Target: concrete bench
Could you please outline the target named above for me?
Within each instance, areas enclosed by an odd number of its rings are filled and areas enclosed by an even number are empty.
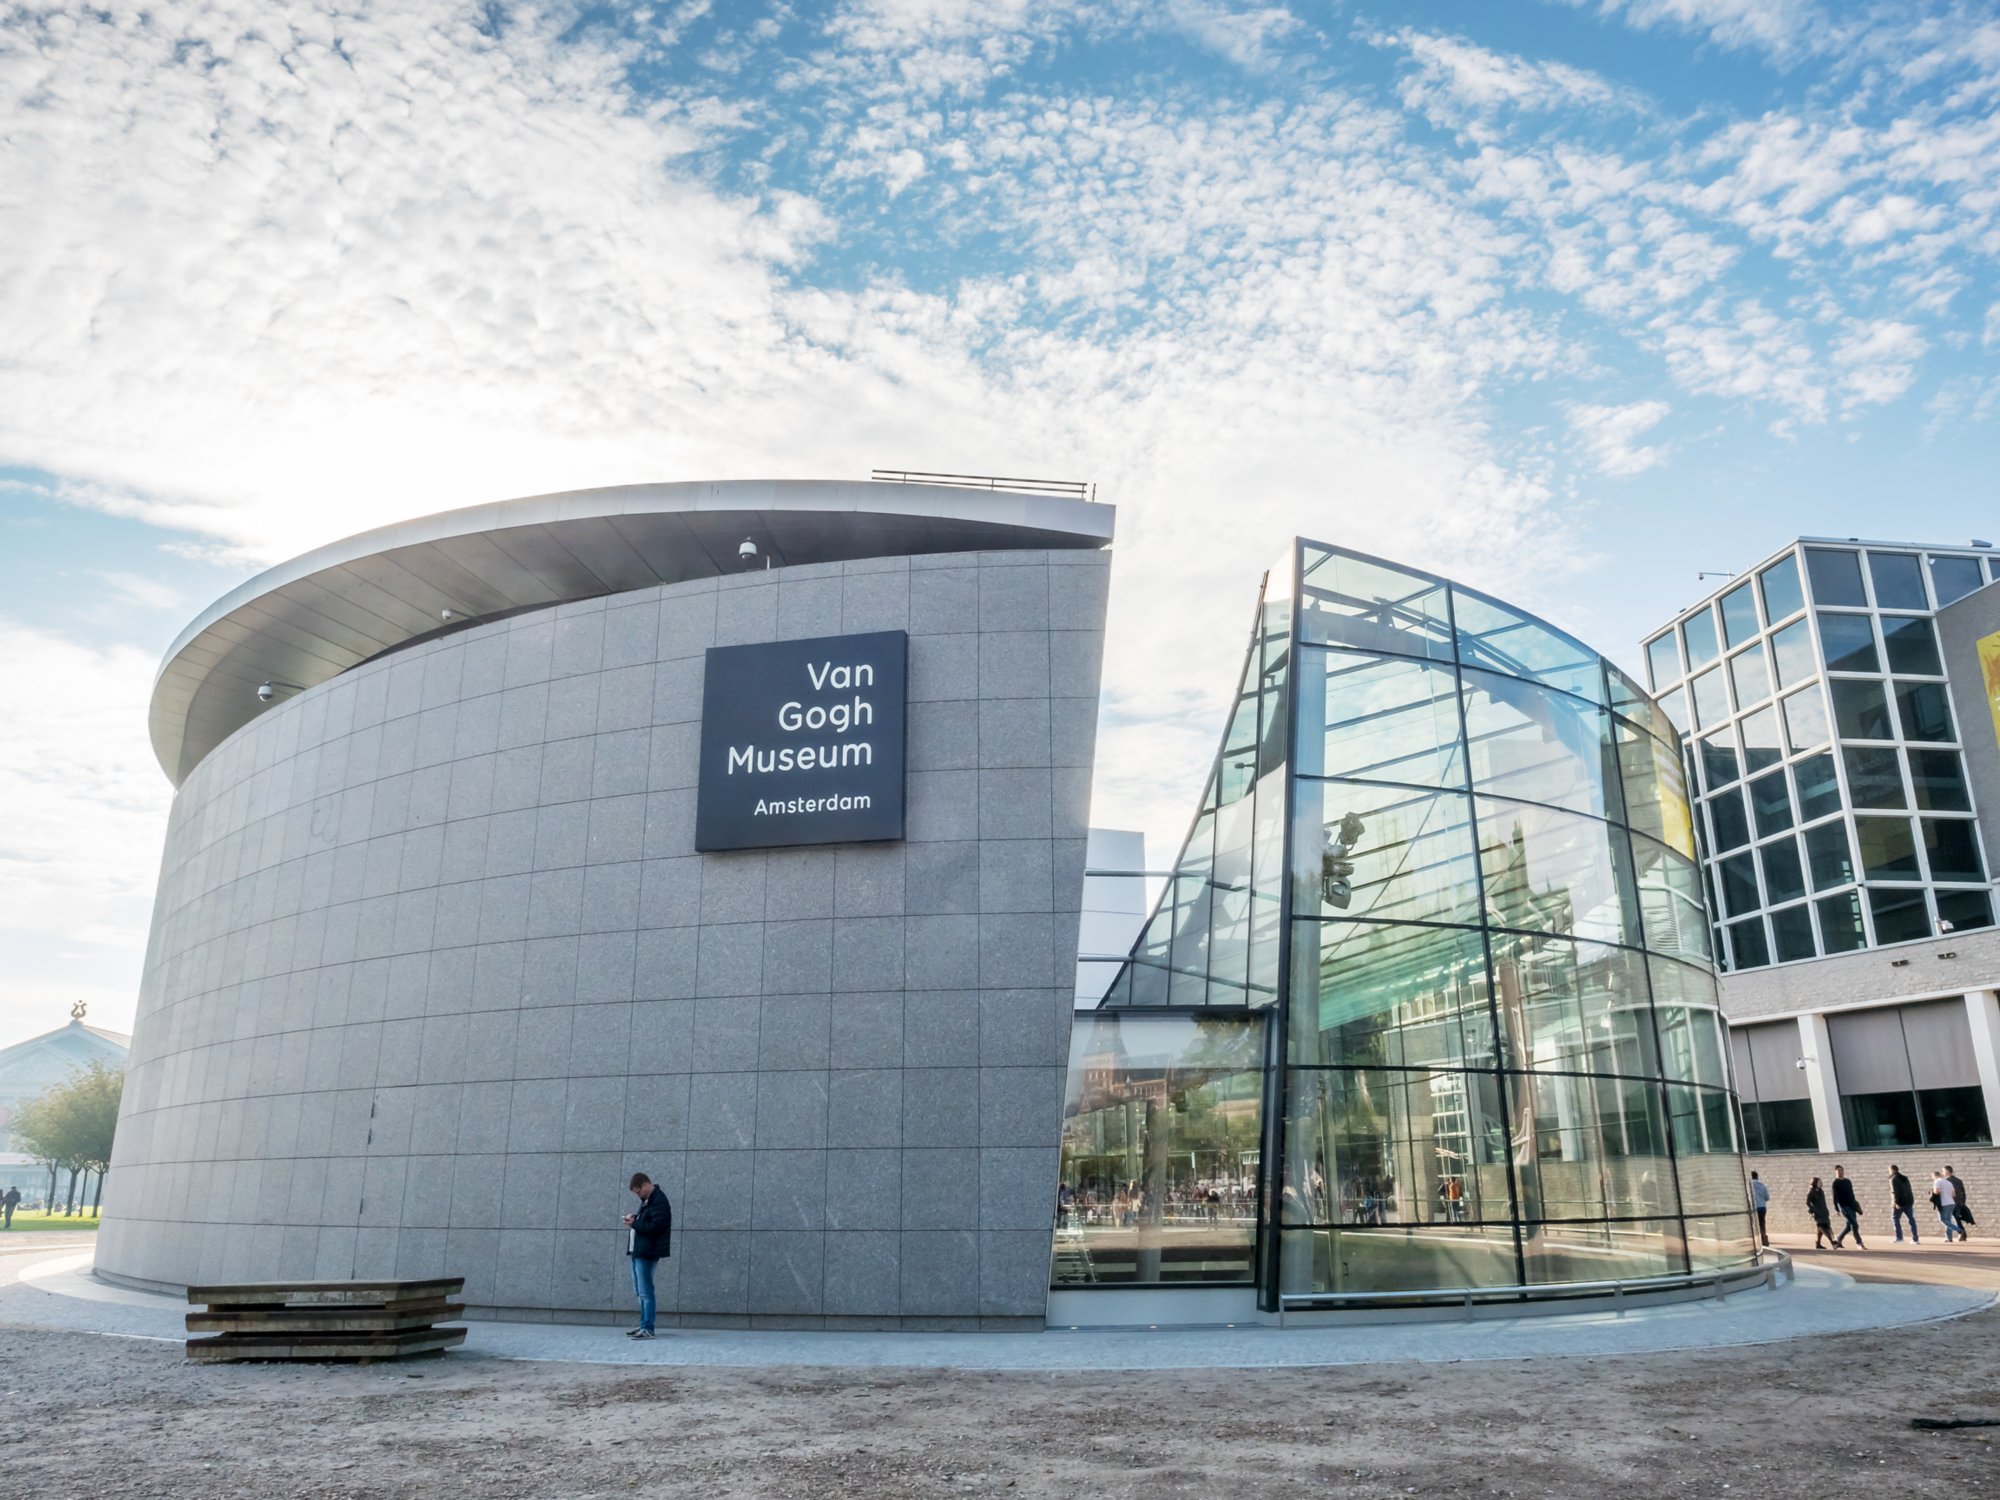
[[[464,1327],[441,1328],[434,1325],[463,1317],[464,1304],[449,1300],[463,1294],[463,1278],[438,1278],[425,1280],[274,1283],[192,1286],[187,1291],[188,1302],[205,1308],[185,1316],[189,1335],[185,1345],[188,1359],[200,1362],[263,1360],[370,1361],[440,1354],[464,1342]]]

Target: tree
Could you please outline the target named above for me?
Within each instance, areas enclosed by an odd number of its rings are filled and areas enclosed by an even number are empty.
[[[92,1172],[97,1175],[100,1202],[103,1177],[110,1162],[124,1078],[124,1071],[96,1061],[19,1108],[9,1126],[37,1163],[50,1168],[50,1205],[52,1209],[58,1172],[68,1170],[70,1177],[66,1216],[77,1204],[77,1188]]]

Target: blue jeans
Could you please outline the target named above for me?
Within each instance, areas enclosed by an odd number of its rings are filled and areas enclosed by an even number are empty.
[[[1912,1243],[1920,1243],[1912,1205],[1896,1205],[1892,1212],[1892,1221],[1897,1241],[1901,1242],[1903,1221],[1907,1219]]]
[[[657,1263],[656,1259],[631,1256],[630,1260],[634,1290],[639,1303],[640,1326],[647,1331],[654,1331],[656,1304],[654,1276]]]
[[[1858,1246],[1862,1246],[1862,1241],[1857,1211],[1843,1208],[1840,1212],[1844,1220],[1844,1226],[1834,1242],[1838,1247],[1851,1233],[1855,1238]]]
[[[1961,1239],[1968,1237],[1957,1221],[1955,1206],[1949,1206],[1940,1204],[1938,1212],[1946,1234],[1947,1243],[1951,1242],[1953,1235],[1957,1234]]]

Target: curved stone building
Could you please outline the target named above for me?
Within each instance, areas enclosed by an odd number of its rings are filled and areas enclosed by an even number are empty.
[[[1104,1292],[1168,1287],[1224,1318],[1446,1297],[1501,1302],[1575,1294],[1610,1281],[1661,1291],[1756,1261],[1677,733],[1622,671],[1564,633],[1484,593],[1336,547],[1300,541],[1269,571],[1224,746],[1163,899],[1099,1011],[1077,1023],[1065,1111],[1062,1205],[1054,1263],[1058,1321],[1106,1318]]]
[[[97,1266],[134,1283],[463,1274],[478,1309],[609,1316],[630,1299],[619,1220],[635,1168],[664,1184],[676,1209],[675,1251],[658,1275],[666,1319],[926,1325],[1043,1317],[1113,512],[1079,498],[879,483],[751,482],[646,486],[532,498],[436,516],[339,542],[249,581],[189,626],[160,671],[150,727],[176,786]],[[870,790],[849,784],[853,756],[788,749],[783,771],[752,756],[705,770],[701,728],[727,711],[760,723],[765,747],[868,744]],[[698,802],[730,824],[697,844]]]

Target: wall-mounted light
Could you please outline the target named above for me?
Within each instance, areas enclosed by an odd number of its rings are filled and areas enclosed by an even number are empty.
[[[1904,967],[1909,965],[1910,960],[1906,958],[1899,958],[1891,961],[1891,967]]]

